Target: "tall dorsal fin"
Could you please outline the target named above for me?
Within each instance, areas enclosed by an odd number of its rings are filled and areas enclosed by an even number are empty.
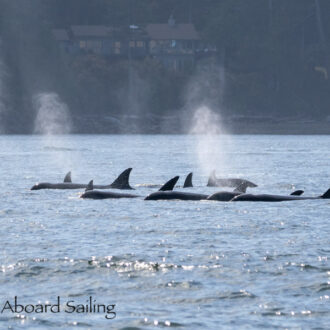
[[[192,177],[193,173],[191,171],[187,176],[185,180],[183,188],[192,187],[193,187],[192,181]]]
[[[110,186],[111,188],[120,189],[135,189],[131,187],[129,183],[129,177],[132,170],[132,168],[127,168],[129,169],[124,170],[114,181]]]
[[[300,196],[305,192],[302,190],[297,190],[293,192],[289,195],[296,196]]]
[[[328,189],[324,194],[319,197],[326,199],[330,199],[330,189]]]
[[[166,182],[159,190],[160,191],[172,191],[177,182],[179,178],[179,176],[177,176],[173,178]]]
[[[93,180],[91,180],[87,185],[85,191],[89,191],[93,190]]]
[[[71,171],[70,171],[65,175],[64,180],[63,182],[66,183],[72,183],[71,176]]]
[[[247,182],[243,182],[232,191],[235,193],[246,193],[247,187],[248,187],[248,183]]]
[[[216,180],[216,170],[214,170],[210,173],[210,177],[209,175],[207,186],[213,186]]]

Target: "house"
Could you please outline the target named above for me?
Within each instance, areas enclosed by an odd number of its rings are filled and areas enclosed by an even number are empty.
[[[148,52],[148,43],[146,34],[142,30],[135,26],[131,26],[127,29],[117,28],[101,25],[95,25],[91,26],[87,25],[75,25],[77,26],[72,26],[67,29],[55,29],[52,31],[55,39],[58,43],[61,50],[66,53],[73,54],[83,54],[90,53],[116,57],[126,57],[131,56],[134,58],[145,57]]]
[[[149,56],[157,60],[167,68],[174,71],[187,71],[193,68],[195,64],[196,58],[201,58],[200,54],[205,52],[205,47],[200,37],[193,24],[177,24],[172,15],[166,24],[148,24],[144,27],[133,25],[126,27],[113,27],[101,25],[79,25],[71,26],[67,29],[57,29],[53,30],[53,35],[63,52],[73,55],[91,53],[98,54],[112,58],[143,59]]]
[[[149,39],[149,55],[159,60],[166,67],[175,71],[184,71],[193,67],[195,63],[195,53],[202,45],[201,39],[193,24],[177,24],[172,15],[169,19],[167,24],[147,24],[146,29]]]

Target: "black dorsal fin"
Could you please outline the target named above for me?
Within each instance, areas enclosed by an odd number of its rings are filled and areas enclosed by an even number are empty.
[[[328,189],[324,194],[319,197],[326,199],[330,199],[330,189]]]
[[[93,180],[91,180],[87,185],[85,191],[89,191],[93,190]]]
[[[172,191],[176,184],[179,178],[179,176],[177,176],[173,178],[166,182],[159,190],[160,191]]]
[[[129,169],[124,170],[114,181],[110,186],[111,188],[120,189],[134,189],[130,186],[129,181],[129,177],[132,170],[132,168],[127,168]]]
[[[192,177],[193,173],[191,171],[187,176],[185,180],[183,188],[192,187],[193,187],[192,181]]]
[[[63,182],[66,183],[72,183],[71,176],[71,171],[70,171],[65,175],[64,180]]]
[[[293,192],[289,195],[296,196],[301,196],[304,192],[304,190],[297,190]]]

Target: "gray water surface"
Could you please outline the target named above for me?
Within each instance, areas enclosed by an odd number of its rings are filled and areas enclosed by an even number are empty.
[[[98,303],[115,304],[116,318],[108,321],[103,313],[12,313],[7,310],[0,314],[0,328],[75,328],[79,327],[148,329],[174,327],[191,329],[252,328],[326,329],[330,323],[330,267],[329,263],[330,243],[330,200],[317,200],[274,203],[240,203],[172,201],[144,201],[143,197],[156,190],[138,185],[146,183],[159,184],[179,174],[181,186],[186,173],[194,171],[192,192],[212,193],[221,189],[205,187],[208,177],[205,168],[214,164],[202,165],[196,153],[200,148],[198,136],[145,136],[77,135],[52,137],[32,136],[0,136],[0,224],[0,308],[8,300],[13,301],[15,296],[26,304],[55,303],[58,295],[63,305],[69,300],[74,300],[76,304],[85,304],[91,295]],[[296,189],[305,189],[305,195],[318,196],[330,187],[330,136],[218,136],[222,163],[217,173],[223,177],[243,177],[260,185],[251,191],[289,194]],[[126,167],[132,167],[131,184],[142,198],[98,201],[78,199],[81,191],[46,190],[30,191],[30,187],[38,181],[61,182],[68,171],[72,169],[73,182],[86,183],[91,179],[100,184],[110,183]]]

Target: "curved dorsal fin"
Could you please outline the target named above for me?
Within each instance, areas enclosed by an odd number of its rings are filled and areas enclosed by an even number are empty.
[[[247,188],[248,186],[247,182],[243,182],[232,191],[235,193],[246,193]]]
[[[63,182],[66,183],[72,183],[71,176],[71,171],[70,171],[65,175],[64,180]]]
[[[193,173],[191,171],[187,176],[184,183],[183,188],[192,187],[193,187],[192,181],[192,177]]]
[[[134,189],[130,186],[129,181],[129,177],[132,170],[132,168],[127,168],[129,169],[124,170],[113,182],[110,186],[111,188],[120,189]]]
[[[89,191],[93,190],[93,180],[91,180],[87,185],[85,191]]]
[[[297,190],[293,192],[289,195],[296,196],[300,196],[305,192],[302,190]]]
[[[179,176],[177,176],[173,178],[166,182],[159,190],[160,191],[172,191],[177,182],[179,178]]]

